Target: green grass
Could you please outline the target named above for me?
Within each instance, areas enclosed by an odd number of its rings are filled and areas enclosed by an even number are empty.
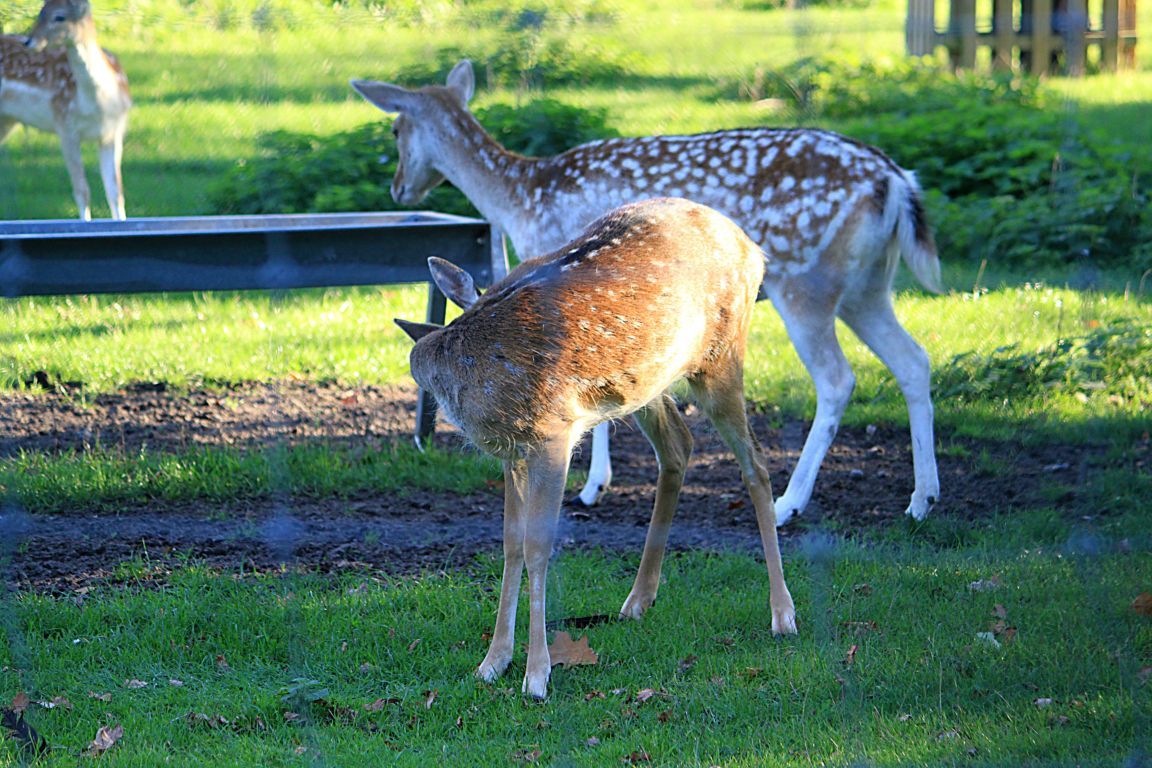
[[[802,624],[799,637],[773,640],[765,610],[766,580],[760,565],[748,556],[695,554],[670,558],[659,605],[640,623],[611,622],[585,630],[600,658],[598,666],[554,670],[550,700],[527,704],[518,693],[524,652],[494,687],[470,678],[494,618],[498,563],[482,559],[472,572],[379,581],[357,575],[322,579],[304,576],[221,578],[190,565],[159,591],[131,588],[96,591],[82,599],[23,595],[10,605],[24,642],[3,651],[3,689],[27,689],[35,701],[63,695],[75,708],[31,709],[29,719],[55,748],[40,765],[73,764],[100,725],[122,724],[125,737],[102,760],[110,765],[187,764],[515,764],[537,750],[539,764],[614,765],[641,751],[663,765],[1117,765],[1149,746],[1150,696],[1137,677],[1152,644],[1152,626],[1127,605],[1146,584],[1146,561],[1133,554],[1087,554],[1074,537],[1068,546],[1017,554],[955,555],[918,547],[868,548],[811,538],[786,563]],[[636,558],[572,553],[559,558],[551,572],[553,618],[613,612],[625,593]],[[1005,615],[998,648],[976,636],[994,626],[998,609]],[[996,576],[1002,585],[993,592],[973,592],[970,583]],[[396,700],[374,713],[363,708],[377,699]],[[143,560],[124,572],[146,574],[150,564]],[[658,693],[642,704],[635,695],[646,688]],[[127,680],[144,680],[146,688],[128,689]],[[0,753],[16,758],[10,740]],[[289,709],[306,717],[286,722]],[[112,693],[107,703],[89,695]]]

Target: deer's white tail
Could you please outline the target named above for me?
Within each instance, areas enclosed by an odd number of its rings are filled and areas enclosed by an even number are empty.
[[[935,242],[924,211],[920,190],[913,173],[901,169],[891,174],[884,216],[888,231],[895,230],[895,241],[900,254],[921,285],[935,293],[943,293],[940,263]]]

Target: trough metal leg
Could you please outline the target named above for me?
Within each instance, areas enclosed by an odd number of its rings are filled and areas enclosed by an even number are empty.
[[[423,450],[425,442],[433,435],[435,428],[437,405],[434,397],[429,393],[421,389],[418,394],[415,440],[418,449]],[[446,309],[446,298],[431,281],[428,285],[428,300],[426,318],[427,322],[441,325],[445,323]]]

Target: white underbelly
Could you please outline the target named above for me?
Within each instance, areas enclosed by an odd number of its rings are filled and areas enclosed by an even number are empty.
[[[0,81],[0,117],[14,119],[22,123],[46,131],[55,132],[55,121],[51,101],[51,93],[42,88],[12,80]]]

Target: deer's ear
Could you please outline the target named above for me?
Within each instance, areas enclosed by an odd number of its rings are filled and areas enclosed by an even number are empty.
[[[428,258],[428,264],[433,280],[442,293],[450,300],[462,309],[466,309],[476,302],[480,296],[469,273],[456,265],[444,259],[434,256]]]
[[[413,322],[397,318],[393,321],[414,341],[418,341],[423,337],[435,331],[439,330],[443,327],[433,324]]]
[[[467,105],[472,98],[475,88],[475,79],[471,60],[465,59],[456,64],[448,76],[446,83],[448,88],[454,92],[461,100],[462,104]]]
[[[402,87],[380,82],[361,80],[354,80],[350,83],[352,88],[362,95],[368,101],[386,113],[402,113],[411,111],[415,97],[414,93]]]

